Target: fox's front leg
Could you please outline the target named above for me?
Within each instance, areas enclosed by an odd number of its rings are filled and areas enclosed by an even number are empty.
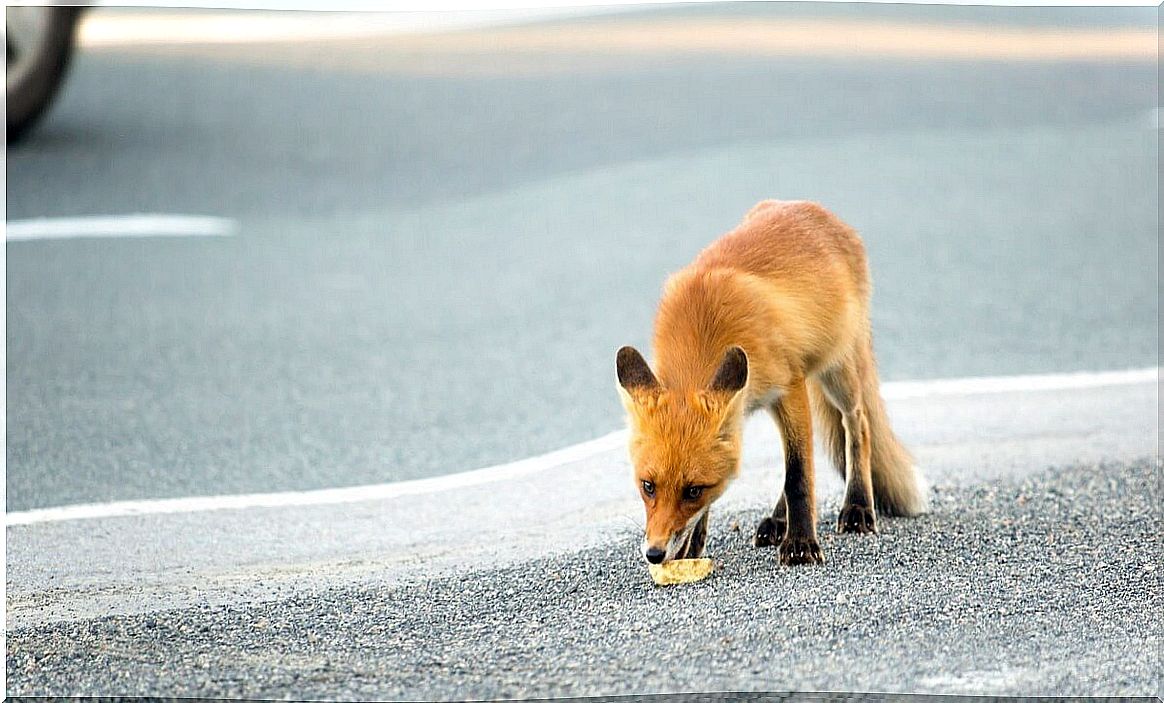
[[[691,559],[703,557],[705,551],[709,518],[709,510],[705,510],[701,518],[693,528],[685,546],[681,549],[676,558],[681,559]]]
[[[784,491],[781,501],[786,504],[787,522],[785,533],[779,547],[780,562],[788,565],[820,563],[824,561],[816,533],[816,514],[811,420],[807,390],[804,380],[800,379],[773,405],[772,410],[782,433],[785,459],[785,474]]]

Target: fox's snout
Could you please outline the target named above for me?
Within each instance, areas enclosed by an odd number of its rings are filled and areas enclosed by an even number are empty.
[[[644,538],[641,547],[641,552],[644,559],[651,564],[660,564],[673,558],[677,550],[672,549],[674,538],[669,539],[665,542],[661,544],[654,544],[648,539]]]
[[[664,550],[649,546],[644,548],[643,555],[647,562],[653,564],[659,564],[663,562],[666,556],[666,552]]]
[[[690,529],[683,529],[669,535],[661,540],[652,540],[648,537],[644,538],[641,547],[642,556],[650,564],[660,564],[673,559],[683,550],[690,538]]]

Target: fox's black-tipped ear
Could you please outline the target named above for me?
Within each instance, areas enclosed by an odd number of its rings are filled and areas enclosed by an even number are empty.
[[[646,389],[655,387],[659,384],[647,363],[637,350],[629,346],[623,346],[617,353],[616,362],[617,376],[620,385],[628,391],[636,389]]]
[[[714,391],[734,393],[743,389],[747,383],[748,375],[748,361],[744,350],[736,345],[728,348],[712,382],[710,390]]]

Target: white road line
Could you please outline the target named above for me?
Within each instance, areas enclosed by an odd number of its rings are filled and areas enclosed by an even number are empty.
[[[892,400],[953,395],[976,395],[1019,392],[1053,391],[1159,382],[1159,367],[1142,369],[1099,372],[1086,372],[990,377],[980,377],[894,382],[884,384],[882,394],[885,399]]]
[[[230,236],[236,232],[238,224],[234,220],[220,217],[154,214],[135,214],[131,215],[77,217],[69,218],[42,218],[6,222],[6,242],[15,242],[54,239],[85,238],[217,236]]]
[[[487,10],[376,12],[265,12],[261,14],[244,13],[228,10],[209,13],[205,11],[159,13],[147,1],[150,11],[145,13],[127,12],[123,3],[118,1],[119,11],[112,13],[98,12],[88,15],[78,30],[78,44],[85,47],[140,46],[154,44],[234,44],[276,42],[305,42],[461,31],[579,17],[606,15],[636,9],[632,6],[624,8],[591,6],[534,7]],[[196,6],[182,3],[182,9]],[[337,10],[342,8],[332,7],[318,9]],[[369,11],[387,9],[369,7]],[[223,7],[213,3],[215,10]]]
[[[355,503],[444,491],[519,477],[588,458],[621,447],[625,441],[625,431],[617,431],[602,437],[531,458],[471,471],[430,478],[381,484],[317,490],[132,501],[73,505],[6,513],[7,526],[73,520],[153,514],[201,512],[214,510],[265,507],[284,507]]]
[[[80,504],[5,513],[7,526],[141,515],[203,512],[218,510],[295,507],[358,503],[421,494],[428,494],[521,477],[619,449],[625,445],[626,433],[623,429],[595,439],[531,458],[466,472],[423,479],[381,484],[316,490]],[[894,400],[931,397],[1050,391],[1155,383],[1159,382],[1159,367],[1133,370],[892,382],[882,385],[883,398]]]

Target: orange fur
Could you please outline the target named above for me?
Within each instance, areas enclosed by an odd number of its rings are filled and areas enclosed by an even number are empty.
[[[870,283],[863,244],[854,230],[816,203],[768,201],[755,205],[739,226],[707,247],[694,262],[668,279],[659,305],[654,332],[655,371],[633,350],[619,353],[620,385],[631,429],[630,452],[647,510],[646,544],[675,554],[675,542],[723,491],[738,472],[742,420],[747,412],[763,407],[771,411],[780,426],[785,446],[788,532],[781,547],[781,558],[790,563],[815,560],[816,546],[809,396],[821,435],[835,463],[849,482],[840,528],[855,531],[874,529],[873,506],[892,514],[915,514],[924,508],[923,488],[909,457],[890,429],[879,394],[869,320]],[[728,350],[738,346],[746,356],[746,383],[731,384],[732,370]],[[685,487],[706,487],[698,501],[682,498]],[[772,518],[781,523],[784,498]],[[650,482],[653,493],[646,493],[643,482]]]

